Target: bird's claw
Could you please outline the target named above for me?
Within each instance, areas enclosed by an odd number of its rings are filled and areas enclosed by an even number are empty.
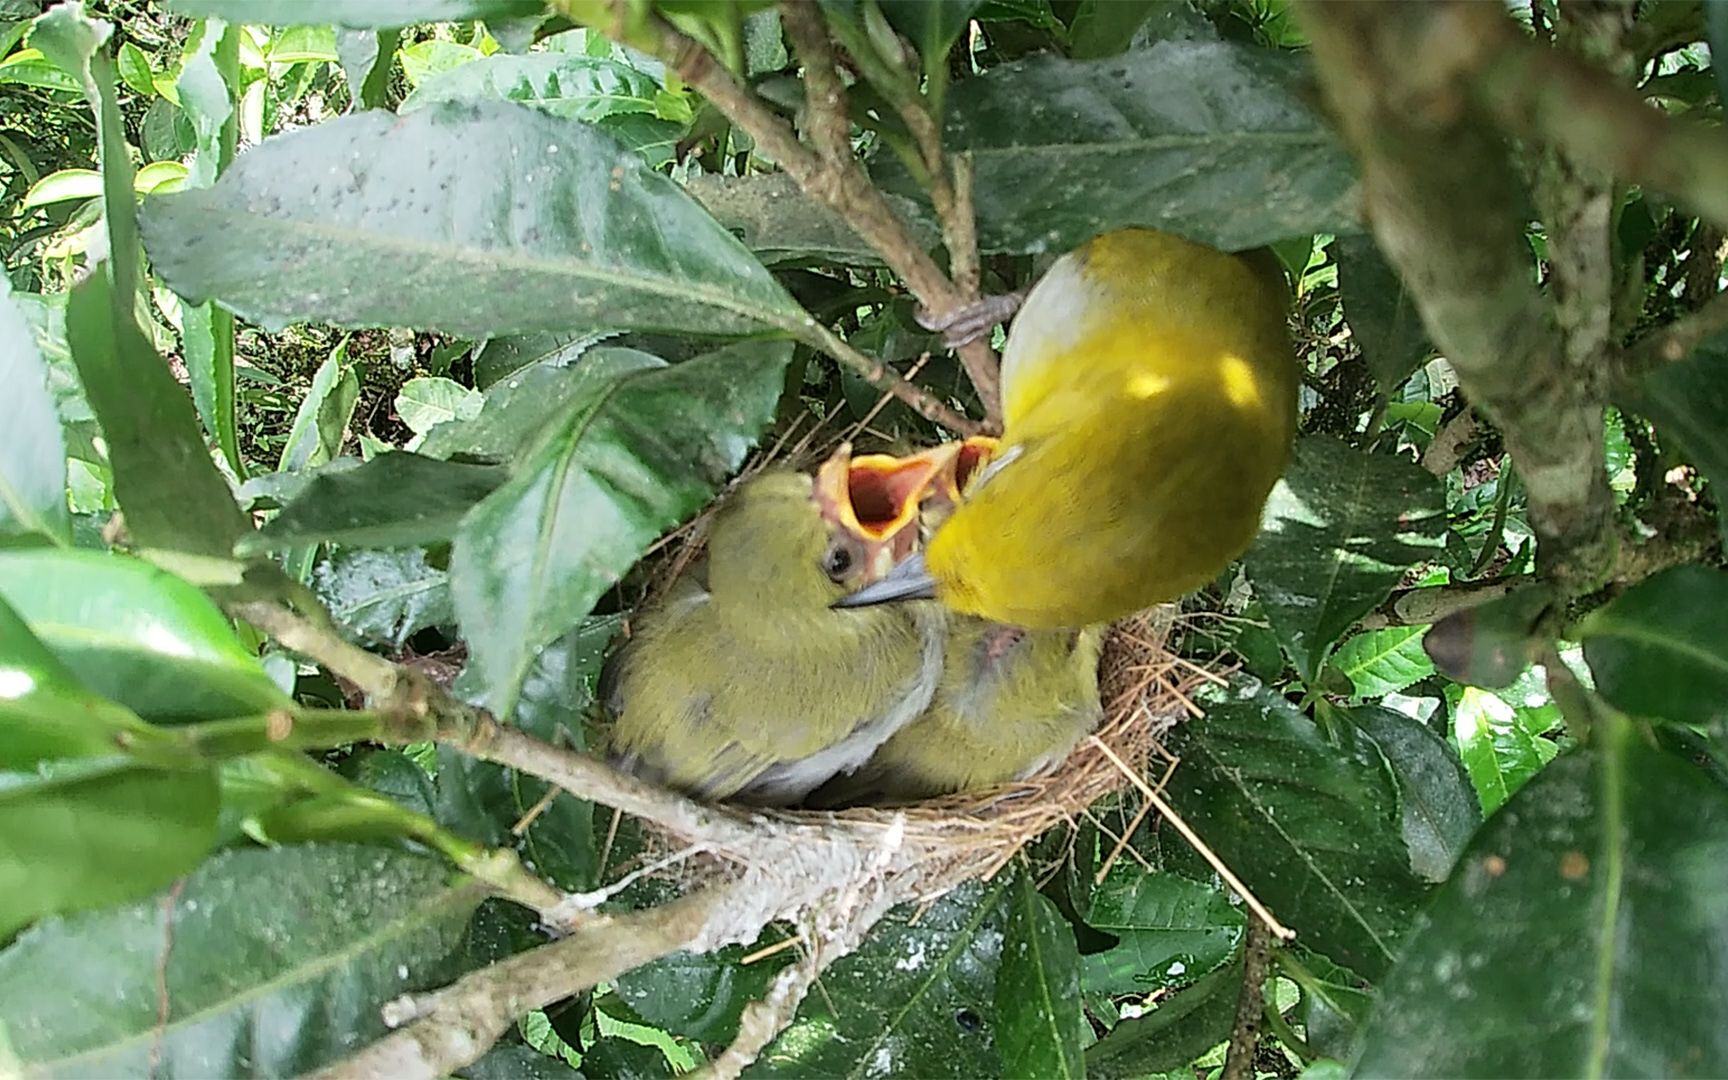
[[[950,349],[956,350],[988,334],[998,324],[1006,323],[1016,312],[1025,298],[1025,291],[1020,291],[984,297],[941,314],[936,314],[921,306],[914,313],[918,323],[926,329],[943,335],[944,344]]]

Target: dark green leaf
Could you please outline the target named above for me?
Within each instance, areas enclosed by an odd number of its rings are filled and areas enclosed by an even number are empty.
[[[763,1052],[750,1076],[861,1078],[868,1076],[975,1077],[1004,1075],[995,1043],[994,990],[1003,937],[1006,874],[989,885],[965,885],[919,913],[914,924],[912,906],[898,908],[878,924],[858,950],[835,963],[821,978],[825,994],[808,995],[796,1021]]]
[[[808,262],[857,266],[881,266],[881,255],[862,240],[838,214],[802,192],[794,179],[781,173],[740,176],[698,175],[686,181],[686,188],[718,222],[742,241],[761,261],[770,265]],[[932,247],[939,241],[939,230],[929,210],[907,197],[887,195],[922,247]]]
[[[1617,721],[1594,750],[1569,753],[1526,786],[1482,830],[1409,939],[1400,963],[1387,980],[1370,1024],[1356,1075],[1434,1076],[1718,1076],[1728,1073],[1728,1030],[1714,1008],[1699,1006],[1728,996],[1728,954],[1714,945],[1728,938],[1728,908],[1723,905],[1723,868],[1728,849],[1728,793],[1694,768],[1646,745]]]
[[[169,896],[41,925],[0,954],[0,1007],[15,1062],[31,1075],[196,1077],[244,1075],[297,1075],[344,1056],[386,1033],[378,1005],[399,995],[441,986],[454,974],[445,962],[483,891],[457,878],[440,859],[375,847],[312,845],[229,851],[205,863]]]
[[[795,956],[790,949],[746,965],[739,962],[750,950],[737,945],[713,953],[695,954],[680,951],[637,968],[614,980],[617,993],[640,1018],[670,1033],[712,1044],[729,1044],[737,1035],[739,1018],[746,1005],[765,996],[776,975]]]
[[[1148,872],[1126,859],[1119,860],[1094,892],[1086,920],[1087,926],[1114,935],[1119,943],[1112,948],[1082,958],[1086,990],[1112,994],[1145,993],[1187,985],[1219,968],[1237,951],[1243,933],[1243,917],[1219,890],[1171,873]]]
[[[66,666],[35,637],[19,615],[0,598],[0,770],[23,771],[34,769],[39,762],[57,759],[103,756],[116,751],[115,733],[145,726],[133,714],[89,691]]]
[[[1351,163],[1324,123],[1303,101],[1301,63],[1263,49],[1217,42],[1167,41],[1106,60],[1087,61],[1045,56],[1006,64],[957,84],[948,95],[946,138],[949,151],[971,151],[976,161],[976,205],[981,245],[988,251],[1023,253],[1068,250],[1101,231],[1134,224],[1162,228],[1224,249],[1236,250],[1303,233],[1355,231]],[[910,181],[894,179],[894,190],[912,193]]]
[[[279,514],[254,535],[245,536],[238,549],[242,555],[321,542],[383,547],[431,544],[451,539],[464,514],[503,484],[508,473],[501,467],[443,461],[412,452],[392,451],[360,464],[346,458],[319,471]]]
[[[1644,375],[1635,386],[1622,388],[1617,402],[1653,421],[1666,447],[1678,451],[1718,488],[1728,486],[1728,425],[1722,424],[1722,417],[1728,414],[1728,335],[1719,334],[1703,342],[1690,357],[1678,362],[1665,364]]]
[[[226,558],[248,526],[203,443],[192,403],[127,313],[118,315],[107,274],[93,273],[72,291],[67,320],[70,343],[84,389],[106,436],[116,492],[130,536],[143,547],[173,550]]]
[[[1140,1016],[1122,1021],[1107,1035],[1085,1051],[1084,1059],[1088,1075],[1101,1080],[1136,1078],[1181,1069],[1230,1036],[1242,979],[1242,965],[1237,963],[1200,979],[1196,984],[1161,1000],[1155,1009]]]
[[[352,100],[362,109],[384,108],[388,106],[389,85],[399,34],[397,29],[370,31],[339,27],[335,36],[339,60]]]
[[[1423,722],[1382,706],[1367,705],[1348,710],[1348,716],[1380,749],[1396,778],[1405,840],[1414,873],[1433,883],[1444,880],[1482,819],[1476,795],[1456,750]]]
[[[972,15],[983,0],[878,0],[880,9],[893,29],[911,41],[924,61],[926,70],[945,65],[948,51],[965,30]]]
[[[1081,1000],[1080,960],[1073,931],[1052,902],[1038,892],[1031,873],[1023,870],[1011,890],[995,992],[996,1042],[1004,1076],[1079,1077],[1086,1075],[1081,1058],[1082,1034],[1086,1027]]]
[[[228,21],[282,26],[332,24],[357,29],[382,29],[422,23],[530,17],[545,12],[545,0],[171,0],[170,7],[184,14],[217,17]]]
[[[1450,615],[1435,623],[1421,643],[1424,651],[1442,673],[1458,682],[1494,689],[1508,687],[1551,642],[1552,635],[1546,624],[1559,598],[1554,587],[1539,582]]]
[[[1118,55],[1133,45],[1144,45],[1163,40],[1218,41],[1217,29],[1187,0],[1081,0],[1070,23],[1067,54],[1077,59],[1096,59]]]
[[[0,277],[0,385],[6,388],[4,404],[0,406],[0,539],[34,534],[62,543],[70,542],[70,521],[66,497],[65,445],[54,401],[49,392],[49,368],[37,346],[35,331],[12,297],[9,283]]]
[[[434,796],[432,781],[424,769],[400,751],[368,747],[355,753],[342,763],[341,773],[358,784],[387,797],[409,810],[430,816],[433,812]]]
[[[1646,580],[1587,617],[1580,629],[1586,657],[1600,693],[1618,708],[1642,716],[1702,724],[1728,717],[1728,627],[1720,616],[1728,604],[1728,572],[1700,566],[1683,566],[1670,569]]]
[[[218,789],[215,771],[159,772],[122,761],[106,760],[61,765],[44,775],[0,774],[0,941],[45,915],[102,906],[144,894],[164,885],[196,864],[216,840]],[[20,1015],[9,1006],[0,1011],[10,1026]],[[12,1051],[17,1052],[21,1031],[11,1029]],[[61,982],[35,984],[31,992],[40,993]]]
[[[496,1045],[479,1060],[454,1073],[463,1080],[580,1080],[585,1076],[563,1060],[541,1052],[521,1042],[503,1042]]]
[[[1347,640],[1332,657],[1332,663],[1351,683],[1357,698],[1378,698],[1388,693],[1401,691],[1434,673],[1434,665],[1423,650],[1422,641],[1429,628],[1425,626],[1410,626],[1363,632]]]
[[[1171,803],[1270,909],[1311,947],[1373,979],[1386,970],[1396,955],[1398,943],[1426,889],[1411,871],[1394,781],[1375,745],[1348,728],[1338,732],[1339,746],[1326,741],[1312,722],[1274,692],[1244,687],[1230,700],[1209,705],[1205,717],[1182,724],[1167,742],[1183,763],[1170,787]]]
[[[478,349],[474,356],[475,383],[481,390],[488,390],[512,374],[534,365],[543,364],[553,367],[568,367],[575,363],[592,346],[614,335],[612,331],[598,329],[591,331],[574,331],[493,338]]]
[[[150,719],[198,720],[260,713],[289,704],[252,652],[241,644],[219,609],[196,587],[143,561],[125,555],[79,550],[33,549],[0,552],[0,594],[85,685]]]
[[[1537,738],[1521,724],[1513,706],[1494,694],[1472,687],[1465,687],[1452,710],[1453,732],[1461,757],[1485,814],[1492,814],[1552,757],[1554,747]],[[1541,748],[1545,745],[1549,748],[1546,756]]]
[[[599,1039],[582,1054],[582,1075],[593,1080],[656,1080],[674,1075],[672,1068],[661,1049],[617,1036],[607,1036]]]
[[[1261,535],[1246,555],[1246,571],[1279,639],[1304,680],[1314,681],[1332,644],[1389,595],[1408,567],[1438,556],[1443,546],[1446,523],[1443,491],[1435,478],[1407,459],[1363,453],[1329,437],[1309,436],[1297,441],[1293,462],[1269,499]]]
[[[486,688],[486,703],[497,713],[508,714],[533,653],[575,623],[663,531],[701,506],[719,482],[738,466],[759,431],[774,415],[791,349],[787,343],[740,343],[670,367],[646,357],[637,368],[608,380],[586,380],[592,389],[575,400],[541,434],[537,448],[518,465],[510,480],[468,513],[452,547],[451,582],[459,620]],[[621,350],[596,349],[577,371]],[[681,432],[678,444],[666,439],[669,430]],[[476,423],[486,422],[491,401]],[[534,369],[555,376],[575,373]]]
[[[1412,298],[1391,266],[1386,262],[1372,238],[1364,235],[1338,238],[1334,250],[1346,321],[1381,391],[1390,396],[1434,352]]]
[[[116,60],[116,66],[119,77],[126,86],[136,94],[148,97],[154,95],[153,74],[149,58],[136,44],[129,41],[120,46]]]
[[[354,114],[269,140],[241,156],[214,188],[152,198],[145,229],[155,267],[175,290],[193,299],[214,298],[247,317],[270,326],[310,318],[345,326],[400,325],[480,338],[503,333],[564,330],[602,325],[737,336],[773,327],[802,331],[804,314],[755,259],[675,185],[598,131],[511,103],[435,105],[400,118],[378,111]]]
[[[325,464],[339,456],[359,394],[359,379],[347,355],[347,344],[345,340],[320,365],[299,405],[294,421],[284,444],[278,467],[279,471],[295,472]]]
[[[623,62],[561,52],[543,52],[521,55],[497,54],[425,77],[398,109],[402,114],[445,101],[513,101],[539,108],[555,116],[591,123],[622,113],[655,115],[655,95],[661,88],[652,78]]]
[[[358,640],[400,650],[410,636],[427,627],[454,624],[454,615],[446,571],[428,563],[424,549],[367,550],[344,548],[330,554],[315,568],[312,584],[338,625]]]

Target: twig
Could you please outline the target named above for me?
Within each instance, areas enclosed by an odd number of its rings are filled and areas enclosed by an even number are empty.
[[[321,1080],[430,1080],[449,1075],[479,1059],[521,1014],[589,989],[653,959],[684,947],[701,936],[713,911],[727,903],[731,889],[721,885],[661,906],[601,920],[559,940],[469,974],[450,986],[430,994],[400,998],[385,1007],[385,1022],[402,1028],[344,1060],[310,1075]]]
[[[963,436],[981,434],[984,428],[975,421],[965,418],[927,392],[895,374],[881,362],[871,359],[821,324],[814,322],[805,329],[813,343],[844,363],[873,385],[885,390],[906,403],[925,418]]]
[[[794,944],[805,940],[808,946],[799,960],[781,971],[762,998],[747,1005],[740,1016],[738,1034],[727,1048],[696,1074],[698,1079],[733,1080],[758,1059],[761,1053],[795,1018],[798,1008],[829,962],[830,951],[807,938],[795,937],[788,940]]]
[[[1425,587],[1403,590],[1394,594],[1391,600],[1359,621],[1358,628],[1365,630],[1377,630],[1391,627],[1425,625],[1439,621],[1447,616],[1507,595],[1536,581],[1533,575],[1518,575],[1485,582],[1471,582],[1454,585]]]
[[[1254,1075],[1252,1064],[1259,1040],[1264,1010],[1264,988],[1270,963],[1271,941],[1265,927],[1251,921],[1245,929],[1243,980],[1225,1062],[1219,1080],[1250,1080]]]
[[[1698,310],[1650,333],[1629,347],[1623,359],[1620,373],[1623,378],[1632,378],[1658,367],[1683,360],[1705,339],[1728,329],[1728,293],[1720,293],[1706,301]]]
[[[1519,191],[1502,142],[1469,109],[1467,78],[1480,71],[1486,50],[1522,33],[1496,6],[1453,0],[1411,6],[1304,1],[1298,9],[1313,42],[1317,72],[1343,132],[1362,165],[1365,208],[1379,245],[1410,288],[1427,328],[1453,366],[1469,399],[1500,427],[1525,483],[1543,573],[1576,593],[1594,588],[1613,563],[1617,537],[1612,527],[1614,506],[1601,463],[1602,396],[1596,378],[1580,378],[1560,347],[1554,313],[1531,279]],[[1526,41],[1529,50],[1553,51]]]
[[[369,697],[388,698],[398,690],[404,670],[386,659],[350,644],[332,631],[279,605],[266,602],[247,602],[231,606],[232,613],[264,631],[285,647],[315,660],[335,674],[355,684]]]
[[[1465,450],[1483,430],[1483,425],[1471,409],[1467,408],[1440,428],[1423,454],[1420,463],[1423,469],[1436,476],[1444,476],[1460,464]]]
[[[1282,925],[1223,861],[1152,787],[1132,769],[1106,744],[1095,735],[1087,737],[1158,810],[1161,816],[1168,821],[1237,894],[1266,927],[1280,940],[1291,940],[1296,936],[1295,932]]]

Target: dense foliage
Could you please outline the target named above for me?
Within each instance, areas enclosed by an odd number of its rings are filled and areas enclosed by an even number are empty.
[[[697,513],[752,455],[840,437],[905,449],[941,436],[927,409],[883,393],[877,359],[949,411],[982,418],[982,401],[878,251],[657,52],[651,26],[675,24],[775,115],[811,127],[805,71],[773,5],[729,0],[119,0],[0,3],[0,760],[0,1059],[25,1076],[297,1074],[337,1062],[387,1032],[380,1006],[544,944],[546,937],[490,854],[514,849],[539,886],[592,891],[629,869],[642,841],[629,819],[458,748],[441,727],[376,708],[268,613],[290,609],[552,745],[586,747],[599,657],[664,564],[660,537]],[[1586,469],[1611,493],[1611,564],[1563,572],[1513,453],[1542,434],[1467,393],[1432,341],[1452,340],[1365,230],[1359,167],[1326,118],[1307,37],[1282,0],[822,0],[850,82],[850,144],[911,235],[931,251],[953,238],[914,120],[939,116],[944,149],[968,155],[984,291],[1024,287],[1054,255],[1112,226],[1150,224],[1231,250],[1270,244],[1291,274],[1304,432],[1253,550],[1185,608],[1174,645],[1189,662],[1226,674],[1166,742],[1178,765],[1166,797],[1296,938],[1270,944],[1206,862],[1130,793],[1044,838],[995,878],[893,913],[833,967],[752,1070],[758,1075],[1195,1076],[1222,1070],[1231,1033],[1264,1022],[1249,1075],[1721,1075],[1728,1071],[1728,620],[1717,483],[1728,466],[1722,223],[1622,177],[1602,184],[1602,331],[1644,366],[1515,372],[1606,387]],[[712,1059],[795,950],[672,953],[527,1015],[463,1076],[662,1076]],[[1652,117],[1721,122],[1705,9],[1685,2],[1629,6],[1597,82],[1642,93]],[[1556,291],[1555,200],[1522,214],[1524,277]],[[1572,182],[1529,140],[1508,150],[1539,192]],[[1538,0],[1516,32],[1560,52],[1569,25]],[[671,888],[649,881],[608,906],[645,907]]]

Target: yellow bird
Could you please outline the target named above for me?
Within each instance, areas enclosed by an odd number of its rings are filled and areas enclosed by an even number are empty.
[[[927,707],[940,672],[942,612],[928,605],[848,611],[831,609],[832,602],[885,572],[915,541],[918,496],[930,483],[937,465],[927,457],[899,461],[879,454],[852,459],[844,447],[812,478],[795,472],[769,472],[745,482],[723,503],[712,524],[704,570],[641,620],[634,635],[607,662],[600,695],[616,721],[609,740],[613,758],[628,770],[703,798],[780,805],[795,803],[835,774],[858,767],[891,735]]]
[[[854,776],[839,775],[812,798],[819,805],[909,801],[992,786],[1031,776],[1061,762],[1101,717],[1097,671],[1103,628],[1027,630],[949,611],[946,621],[942,676],[928,710],[889,739]],[[996,439],[977,437],[927,450],[921,456],[939,469],[921,504],[921,528],[939,530],[996,448]]]
[[[1031,628],[1082,627],[1107,622],[1203,586],[1245,549],[1257,531],[1262,507],[1287,461],[1296,421],[1297,368],[1285,323],[1288,288],[1270,251],[1231,255],[1155,230],[1132,228],[1104,234],[1059,259],[1031,291],[1011,327],[1002,364],[1004,430],[998,454],[924,552],[903,561],[888,577],[840,601],[845,608],[933,595],[954,611]]]

